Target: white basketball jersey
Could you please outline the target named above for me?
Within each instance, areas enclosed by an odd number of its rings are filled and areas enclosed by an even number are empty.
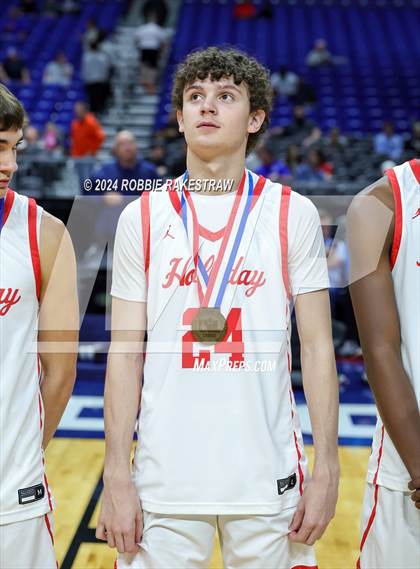
[[[211,346],[197,343],[191,331],[191,323],[198,311],[197,276],[186,231],[171,192],[148,193],[127,207],[121,216],[116,238],[112,294],[117,297],[147,302],[147,345],[138,432],[139,441],[134,462],[134,478],[144,510],[158,513],[193,514],[271,514],[296,504],[302,492],[307,470],[300,428],[290,381],[289,314],[288,309],[289,265],[292,293],[329,287],[318,213],[311,202],[286,188],[252,174],[256,193],[220,308],[227,321],[227,332],[223,340]],[[200,256],[207,271],[211,271],[223,239],[223,231],[211,232],[202,227],[200,231]],[[130,289],[136,269],[141,264],[148,282],[145,296],[143,284]],[[301,243],[291,258],[290,238]],[[143,257],[137,261],[139,249],[136,231],[143,243]],[[200,199],[220,200],[216,195]]]
[[[0,429],[1,435],[0,458],[0,524],[7,524],[41,515],[52,510],[52,501],[44,471],[44,461],[42,449],[43,426],[44,416],[39,384],[41,373],[38,356],[32,349],[37,338],[40,278],[40,265],[38,243],[42,211],[33,201],[8,189],[4,201],[3,227],[0,236]]]
[[[416,159],[395,167],[387,172],[388,178],[393,188],[395,204],[395,226],[393,243],[391,253],[391,267],[401,332],[401,351],[404,368],[413,386],[418,402],[420,402],[420,243],[420,167]],[[383,425],[382,420],[378,417],[368,471],[368,481],[400,491],[408,491],[407,485],[411,478]]]

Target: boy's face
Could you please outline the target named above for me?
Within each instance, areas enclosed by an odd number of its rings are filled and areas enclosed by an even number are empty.
[[[0,198],[4,195],[14,173],[17,169],[16,155],[18,143],[22,140],[23,136],[22,129],[10,129],[6,131],[0,129]]]
[[[248,92],[244,83],[236,85],[231,77],[227,78],[223,77],[217,81],[212,81],[209,77],[204,80],[197,79],[191,84],[185,87],[183,97],[183,109],[177,111],[177,116],[180,132],[184,133],[188,147],[195,153],[208,158],[217,156],[223,153],[231,153],[243,147],[245,153],[248,135],[256,132],[260,129],[265,117],[264,111],[260,109],[250,114],[250,105]]]

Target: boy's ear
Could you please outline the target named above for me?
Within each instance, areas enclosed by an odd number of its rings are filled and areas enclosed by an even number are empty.
[[[248,132],[250,133],[254,133],[258,132],[265,119],[266,114],[264,110],[260,109],[258,109],[250,114],[248,128]]]
[[[184,132],[184,125],[182,112],[183,111],[178,109],[176,112],[176,115],[179,127],[179,132],[182,133]]]

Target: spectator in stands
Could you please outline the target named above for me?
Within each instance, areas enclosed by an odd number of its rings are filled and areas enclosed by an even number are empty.
[[[150,149],[148,157],[151,163],[153,163],[160,178],[164,178],[168,175],[168,160],[166,148],[163,143],[156,142]]]
[[[4,62],[0,65],[0,80],[4,82],[13,81],[21,81],[24,83],[30,83],[30,75],[28,70],[23,61],[20,57],[15,47],[8,47],[6,58],[2,61]]]
[[[46,65],[43,76],[43,83],[64,86],[69,86],[71,82],[73,73],[73,67],[68,61],[65,54],[61,52],[56,55],[55,59],[51,61]]]
[[[142,15],[144,20],[147,21],[150,16],[155,17],[156,22],[159,26],[164,27],[166,23],[168,13],[168,9],[167,4],[165,0],[146,0],[142,7]]]
[[[345,242],[339,238],[333,239],[332,235],[333,219],[331,215],[323,210],[319,210],[319,212],[322,228],[327,258],[330,286],[332,289],[343,288],[348,284],[348,272],[349,258],[347,248]]]
[[[87,49],[94,44],[101,41],[102,37],[102,32],[96,23],[94,19],[89,19],[87,22],[87,26],[85,31],[82,37],[82,42],[84,49]]]
[[[31,125],[24,126],[24,138],[19,150],[18,188],[25,187],[26,180],[29,180],[29,187],[31,191],[36,193],[42,191],[43,181],[41,177],[42,164],[45,160],[47,155],[39,138],[39,133],[38,129]]]
[[[332,154],[342,152],[348,145],[348,139],[340,133],[340,129],[337,127],[331,127],[330,131],[326,137],[322,139],[323,148],[328,154]]]
[[[256,153],[261,165],[255,169],[256,173],[270,179],[274,182],[278,182],[286,184],[291,182],[291,173],[287,165],[283,162],[279,160],[276,160],[273,149],[268,145],[263,145],[256,149]]]
[[[136,45],[139,51],[140,61],[140,83],[144,88],[148,94],[154,94],[156,91],[156,82],[160,56],[166,44],[169,35],[169,31],[160,26],[157,22],[157,18],[155,14],[151,13],[146,21],[146,23],[138,27],[135,33],[135,39]]]
[[[26,156],[32,156],[30,157],[38,156],[43,149],[43,145],[39,138],[39,132],[37,128],[31,125],[27,125],[24,129],[24,140],[21,146],[22,153],[23,151]]]
[[[344,150],[345,147],[348,146],[349,141],[347,137],[341,134],[341,132],[338,126],[333,126],[328,134],[324,139],[325,143],[325,147],[332,151],[339,151]]]
[[[327,42],[323,39],[319,39],[315,41],[313,48],[312,48],[307,55],[306,60],[307,65],[311,67],[318,67],[322,65],[328,65],[332,63],[332,57],[331,53],[327,50]]]
[[[299,146],[296,144],[290,144],[287,148],[286,154],[286,158],[285,162],[293,178],[296,176],[296,171],[298,167],[302,162],[302,158]]]
[[[248,19],[255,18],[257,14],[256,8],[254,4],[251,0],[236,0],[233,12],[234,18],[238,20],[243,19]]]
[[[328,181],[332,176],[333,169],[332,164],[326,161],[324,155],[320,149],[314,148],[309,148],[307,155],[307,161],[296,167],[296,180],[306,182],[317,182],[315,181],[323,182]]]
[[[75,117],[71,124],[71,130],[70,134],[71,140],[71,146],[70,153],[74,161],[75,168],[79,178],[80,184],[83,185],[84,180],[90,177],[91,172],[95,163],[95,157],[102,145],[105,138],[105,135],[99,122],[96,118],[93,113],[89,112],[86,103],[78,101],[74,106]]]
[[[42,139],[43,146],[48,152],[56,154],[61,154],[63,149],[62,138],[61,134],[58,129],[54,122],[48,122],[45,127]]]
[[[412,157],[420,157],[420,120],[418,120],[413,122],[412,127],[412,133],[410,138],[406,142],[405,146],[405,150],[412,153]]]
[[[348,284],[349,274],[349,256],[347,246],[344,240],[337,237],[333,238],[333,233],[332,229],[334,225],[332,216],[327,212],[323,210],[319,210],[320,217],[327,259],[330,286],[329,291],[332,315],[334,319],[338,318],[337,309],[339,305],[341,310],[344,304],[349,302],[347,289],[345,288]]]
[[[299,79],[298,75],[287,69],[286,65],[280,65],[279,70],[271,75],[271,83],[274,91],[277,96],[284,97],[290,97],[296,94],[298,87]]]
[[[315,123],[306,117],[306,111],[304,107],[300,105],[298,105],[293,108],[293,119],[291,123],[284,128],[284,136],[293,138],[298,143],[308,146],[314,143],[321,138],[322,134],[320,130]]]
[[[122,130],[115,136],[113,148],[114,159],[112,161],[102,164],[98,169],[93,172],[92,177],[95,179],[104,179],[118,181],[117,190],[122,190],[122,180],[139,180],[154,179],[158,178],[158,174],[154,164],[139,157],[138,149],[134,135],[128,130]]]
[[[374,149],[377,154],[385,158],[398,162],[401,156],[403,149],[403,139],[401,135],[395,133],[393,124],[389,121],[384,123],[382,132],[374,136]]]
[[[299,76],[296,91],[290,98],[290,99],[294,106],[299,106],[308,107],[314,105],[317,101],[317,96],[314,87],[303,78]]]
[[[104,110],[106,103],[111,91],[110,81],[111,73],[111,63],[109,55],[99,49],[99,42],[95,41],[84,52],[82,57],[81,74],[88,96],[89,104],[91,111],[95,113],[100,113]]]

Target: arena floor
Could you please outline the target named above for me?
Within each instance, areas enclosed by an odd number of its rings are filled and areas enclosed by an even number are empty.
[[[95,543],[94,533],[98,512],[98,504],[102,490],[101,478],[104,453],[104,441],[98,439],[54,438],[47,451],[47,458],[49,481],[53,489],[57,504],[55,515],[56,537],[56,549],[59,565],[63,569],[113,569],[115,551],[110,549],[104,544]],[[317,546],[318,562],[320,569],[354,569],[358,553],[360,515],[368,457],[371,450],[367,447],[347,446],[340,446],[341,477],[339,498],[336,516],[322,540]],[[217,542],[210,569],[223,568],[219,547]],[[308,457],[312,460],[314,450],[307,444]]]

